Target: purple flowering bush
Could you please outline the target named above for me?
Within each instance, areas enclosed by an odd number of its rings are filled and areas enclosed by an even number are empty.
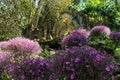
[[[62,44],[62,48],[65,48],[63,49],[68,48],[74,46],[84,46],[89,44],[89,42],[87,38],[89,34],[85,29],[77,29],[79,30],[75,30],[68,35],[69,36],[64,37],[61,43]]]
[[[110,39],[117,41],[120,41],[120,32],[112,32],[110,35]]]
[[[112,32],[110,35],[110,39],[114,42],[113,46],[114,44],[116,49],[117,47],[120,48],[120,32]]]
[[[65,50],[67,51],[65,52],[61,52],[58,54],[54,55],[55,59],[55,62],[52,64],[53,68],[52,66],[53,71],[51,75],[50,76],[50,80],[57,80],[55,79],[64,80],[106,80],[110,79],[114,80],[114,77],[113,72],[116,67],[112,62],[113,61],[112,57],[107,55],[104,51],[104,53],[99,52],[101,51],[96,51],[95,49],[88,47],[74,47],[70,49]]]
[[[27,60],[26,60],[16,65],[12,64],[10,66],[8,69],[8,71],[12,76],[15,80],[19,79],[20,80],[49,80],[50,70],[50,66],[51,68],[50,64],[52,63],[52,59],[48,59],[50,58],[44,60],[40,58],[36,58],[36,59],[29,60],[31,59]]]
[[[85,36],[86,36],[87,39],[90,34],[90,32],[88,30],[79,28],[80,29],[75,30],[74,29],[72,33],[79,33]]]

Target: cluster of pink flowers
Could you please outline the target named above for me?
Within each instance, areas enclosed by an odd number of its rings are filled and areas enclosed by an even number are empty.
[[[11,56],[11,53],[9,52],[0,52],[0,74],[4,71],[5,67],[9,64]]]
[[[11,43],[8,45],[8,49],[11,50],[12,50],[18,53],[33,53],[37,54],[41,53],[41,49],[42,51],[41,47],[40,47],[38,42],[32,41],[32,40],[20,37],[16,37],[16,38],[11,39],[7,42]]]
[[[109,27],[105,26],[96,26],[91,29],[91,33],[89,34],[98,34],[102,32],[106,33],[108,36],[110,35],[111,31]]]
[[[0,42],[0,47],[2,51],[6,51],[11,52],[11,54],[13,58],[12,57],[13,62],[15,62],[18,61],[16,62],[22,61],[26,59],[40,57],[38,55],[42,52],[42,48],[40,46],[38,42],[32,40],[22,37],[16,37],[14,38],[13,38],[7,41]]]
[[[9,52],[0,52],[0,63],[4,62],[11,57],[11,53]]]
[[[23,54],[27,53],[34,54],[32,53],[37,54],[41,53],[42,49],[39,44],[39,43],[29,39],[21,37],[15,37],[17,38],[13,38],[7,41],[3,42],[1,42],[1,46],[0,44],[1,49],[8,50],[14,53],[15,54]]]

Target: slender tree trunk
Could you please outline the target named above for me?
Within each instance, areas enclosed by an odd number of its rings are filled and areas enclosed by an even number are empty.
[[[40,0],[39,3],[38,8],[36,10],[35,15],[32,20],[30,24],[31,24],[31,27],[36,28],[38,24],[40,14],[42,10],[43,6],[45,2],[45,0]]]
[[[39,17],[45,2],[45,0],[40,0],[38,3],[38,8],[36,10],[35,14],[32,19],[33,20],[29,20],[31,21],[28,23],[28,27],[24,30],[24,36],[30,38],[34,38],[31,36],[33,32],[38,26],[39,18],[41,17]]]

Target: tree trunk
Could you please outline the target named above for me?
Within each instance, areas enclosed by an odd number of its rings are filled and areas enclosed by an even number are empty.
[[[40,17],[39,17],[45,2],[45,0],[40,0],[38,6],[38,8],[37,8],[34,16],[30,22],[29,24],[28,22],[28,26],[24,31],[24,33],[23,33],[25,37],[32,38],[33,38],[34,35],[32,35],[33,31],[37,28],[39,20]]]
[[[40,0],[39,3],[38,8],[36,10],[35,15],[32,20],[30,24],[31,24],[31,26],[33,29],[37,27],[39,19],[40,14],[42,10],[43,6],[45,2],[45,0]]]

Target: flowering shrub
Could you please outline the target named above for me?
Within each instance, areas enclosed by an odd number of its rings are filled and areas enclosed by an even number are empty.
[[[6,50],[9,44],[9,42],[7,41],[1,41],[0,44],[0,49],[5,50]]]
[[[97,49],[104,50],[102,51],[106,50],[104,51],[110,51],[110,53],[112,49],[110,48],[108,44],[110,44],[110,47],[112,42],[109,40],[109,36],[111,32],[109,28],[105,26],[96,26],[91,29],[89,38],[90,42],[90,46],[93,47]]]
[[[42,49],[39,45],[39,43],[26,38],[20,37],[15,37],[17,38],[13,38],[8,41],[2,42],[1,43],[1,49],[11,51],[13,56],[14,56],[17,60],[19,56],[20,60],[22,58],[23,59],[31,57],[31,54],[33,56],[34,54],[34,56],[39,54],[40,52],[41,54]]]
[[[71,33],[67,36],[63,38],[62,43],[62,48],[68,48],[74,46],[84,46],[89,44],[89,42],[87,38],[88,34],[86,30],[83,29],[79,30],[81,29],[77,30],[76,30]]]
[[[110,38],[113,40],[120,41],[120,32],[113,32],[110,34]]]
[[[116,47],[113,49],[117,49],[115,48],[120,47],[120,32],[112,32],[110,35],[110,39],[115,43],[113,45]]]
[[[108,53],[113,53],[109,50],[115,51],[113,50],[116,48],[114,44],[114,40],[119,42],[120,39],[119,34],[120,36],[119,32],[114,32],[112,33],[110,34],[110,30],[110,29],[105,26],[95,26],[91,31],[90,37],[89,35],[89,32],[85,29],[81,29],[75,30],[67,36],[63,38],[62,42],[62,46],[65,50],[58,51],[58,53],[52,55],[51,56],[49,52],[44,52],[43,50],[43,54],[40,54],[39,58],[30,58],[37,55],[42,52],[42,50],[38,43],[29,39],[24,38],[22,37],[18,37],[11,39],[7,41],[0,42],[0,46],[1,50],[0,51],[9,51],[13,53],[11,54],[8,52],[1,52],[0,55],[0,76],[1,74],[1,73],[5,72],[9,75],[10,73],[10,78],[12,77],[13,79],[18,80],[18,79],[21,80],[114,80],[113,70],[118,67],[114,64],[113,63],[113,57],[107,54]],[[100,46],[100,45],[91,46],[93,47],[97,48],[96,49],[86,46],[89,45],[88,37],[92,38],[91,37],[94,37],[93,43],[95,43],[96,40],[98,40],[98,45],[100,41],[104,43]],[[109,33],[112,40],[108,39],[107,40],[106,37],[108,38],[109,35]],[[44,59],[40,58],[40,56],[44,57]],[[109,51],[111,52],[107,52],[107,53],[105,51]],[[97,50],[101,50],[102,51],[97,51]],[[3,78],[1,77],[0,77],[1,80]],[[116,51],[119,52],[119,50]],[[106,36],[102,36],[103,35],[104,35]],[[45,57],[48,56],[50,57]],[[2,74],[5,75],[7,74]]]
[[[10,61],[11,53],[9,52],[0,52],[0,75],[3,71],[4,73],[4,68],[8,65]]]
[[[110,35],[111,31],[107,26],[96,26],[92,28],[90,33],[91,35],[95,35],[99,36],[100,33],[105,33],[108,37]]]
[[[114,80],[113,71],[116,66],[112,64],[112,57],[108,56],[107,56],[105,52],[103,53],[99,52],[101,51],[96,51],[96,50],[89,47],[74,47],[70,49],[67,49],[65,53],[60,53],[55,55],[55,62],[53,64],[53,71],[51,75],[50,76],[51,79],[50,80],[58,79],[62,80],[66,79],[64,80],[107,80],[111,78],[113,79],[111,80]]]
[[[16,38],[11,39],[7,42],[9,42],[8,48],[7,46],[8,50],[11,50],[17,54],[29,53],[33,53],[37,54],[41,53],[41,49],[42,50],[38,43],[39,42],[32,41],[32,40],[20,37],[16,37]]]
[[[0,63],[5,62],[7,59],[11,57],[11,53],[9,52],[0,52]]]
[[[44,61],[43,59],[40,58],[37,58],[32,60],[26,60],[20,63],[17,66],[14,67],[14,65],[13,64],[10,66],[11,68],[8,69],[9,73],[11,74],[14,79],[19,79],[19,80],[49,80],[49,74],[50,74],[50,70],[49,69],[50,68],[50,64],[52,62],[52,59],[45,59]],[[11,70],[12,68],[13,70]],[[14,70],[13,67],[14,67]]]
[[[106,52],[101,52],[89,47],[75,47],[75,46],[71,48],[67,48],[65,52],[63,51],[59,52],[55,54],[50,58],[40,59],[42,58],[31,59],[25,60],[16,64],[13,63],[9,65],[9,66],[6,70],[11,74],[12,78],[22,80],[57,80],[55,79],[62,80],[107,80],[111,78],[114,80],[113,70],[114,72],[114,70],[117,66],[112,63],[113,59],[112,57],[107,55]]]
[[[72,34],[73,33],[79,33],[87,37],[90,35],[90,32],[85,29],[79,29],[77,30],[73,30]]]

